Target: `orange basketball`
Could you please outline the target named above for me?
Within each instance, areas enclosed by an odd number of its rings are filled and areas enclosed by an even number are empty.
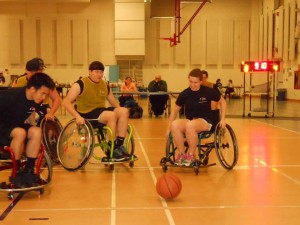
[[[165,174],[159,177],[156,184],[156,189],[158,194],[163,198],[167,200],[168,200],[172,199],[176,197],[180,194],[182,187],[181,181],[180,180],[176,175],[168,173],[169,174]]]

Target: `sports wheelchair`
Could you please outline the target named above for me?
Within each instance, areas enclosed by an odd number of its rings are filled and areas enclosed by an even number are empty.
[[[14,198],[14,193],[18,193],[32,191],[38,191],[42,194],[44,191],[44,187],[50,184],[52,177],[52,164],[49,156],[42,143],[40,150],[38,158],[36,161],[35,169],[35,173],[40,175],[41,181],[40,185],[32,187],[28,187],[20,188],[16,187],[10,182],[10,178],[15,178],[17,173],[17,167],[14,153],[12,147],[6,146],[0,147],[0,173],[1,175],[0,192],[8,192],[8,197],[10,200]],[[21,160],[21,165],[24,166],[26,162],[26,158],[24,155]],[[11,172],[7,172],[10,168]]]
[[[57,154],[60,162],[63,167],[67,170],[71,171],[75,171],[84,167],[89,160],[92,155],[94,159],[99,160],[103,164],[107,166],[112,170],[114,170],[114,165],[118,163],[129,163],[130,168],[134,166],[134,162],[138,159],[134,155],[135,145],[131,125],[128,125],[127,134],[124,141],[124,144],[127,150],[130,155],[130,159],[126,161],[118,162],[113,158],[113,151],[110,150],[114,148],[114,136],[112,130],[108,127],[104,125],[99,126],[98,122],[94,126],[90,123],[95,121],[91,120],[86,120],[84,125],[78,125],[73,118],[63,129],[59,136],[57,146]],[[100,147],[106,156],[101,157],[101,156],[96,154],[94,150],[96,147]],[[95,136],[97,139],[97,143],[95,143]]]
[[[159,102],[163,101],[167,101],[166,102],[162,107],[163,109],[162,113],[163,115],[164,113],[165,117],[169,116],[171,112],[171,99],[169,95],[165,95],[153,94],[155,95],[150,95],[148,100],[148,114],[151,118],[152,116],[153,115],[158,116],[162,114],[157,114],[153,111],[152,106],[151,100],[150,98],[155,98],[152,101],[156,101],[155,100]],[[160,100],[159,97],[167,97],[167,99],[164,99]]]
[[[190,167],[184,166],[175,166],[175,156],[177,148],[174,143],[170,132],[166,145],[166,156],[161,159],[160,164],[164,172],[166,172],[169,166],[193,168],[196,175],[198,175],[200,167],[207,167],[211,166],[216,165],[216,163],[208,164],[210,152],[215,148],[217,157],[220,163],[225,169],[229,170],[233,168],[236,164],[238,160],[238,145],[235,134],[233,130],[230,125],[226,124],[226,128],[221,128],[218,123],[214,131],[203,131],[198,134],[198,142],[197,146],[198,154],[195,160]],[[202,141],[211,137],[212,135],[214,140],[203,144]],[[185,153],[188,151],[189,147],[186,141],[185,144]]]

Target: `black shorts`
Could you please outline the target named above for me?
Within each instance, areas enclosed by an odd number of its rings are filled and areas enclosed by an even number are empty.
[[[114,107],[109,107],[107,108],[97,108],[93,110],[90,112],[86,113],[82,113],[78,112],[83,118],[88,119],[86,120],[93,119],[94,120],[91,120],[92,121],[88,121],[94,126],[92,127],[96,127],[100,124],[96,121],[94,119],[95,119],[99,118],[99,116],[100,116],[102,112],[107,111],[112,111],[116,108]]]
[[[30,124],[24,124],[21,126],[5,125],[0,125],[0,145],[2,146],[6,146],[10,145],[11,139],[10,135],[13,129],[17,128],[18,127],[22,128],[26,130],[27,133],[29,129],[32,125]]]
[[[211,131],[215,130],[216,127],[220,120],[220,111],[218,110],[213,110],[212,109],[210,118],[203,116],[205,117],[200,117],[188,118],[186,119],[190,119],[189,120],[201,118],[208,122],[208,123],[212,125]]]

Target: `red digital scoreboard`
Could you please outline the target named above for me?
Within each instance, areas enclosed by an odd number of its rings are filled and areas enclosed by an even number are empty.
[[[241,64],[241,72],[276,72],[280,70],[280,61],[243,61]]]

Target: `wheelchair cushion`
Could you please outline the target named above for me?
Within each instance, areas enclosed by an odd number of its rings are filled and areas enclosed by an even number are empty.
[[[211,131],[203,131],[198,134],[198,137],[202,139],[207,138],[208,138],[214,133],[214,129],[209,130]]]

